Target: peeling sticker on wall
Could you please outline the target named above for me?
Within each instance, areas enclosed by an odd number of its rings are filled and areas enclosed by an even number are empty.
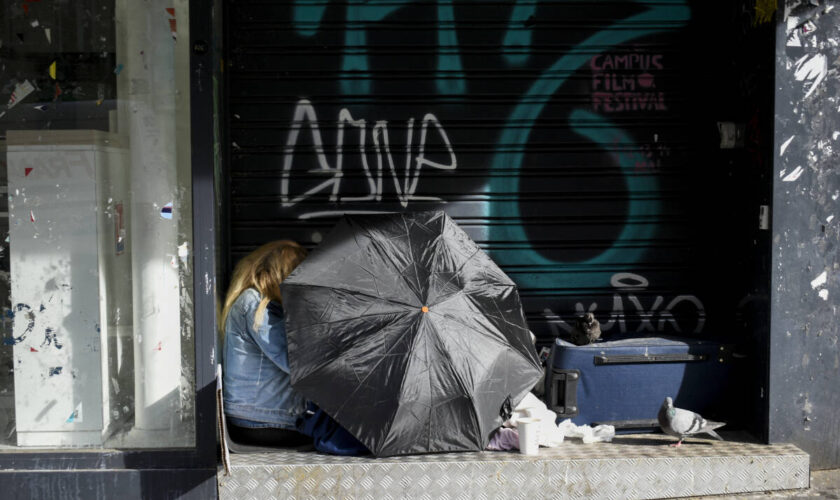
[[[178,255],[182,263],[185,265],[187,264],[187,260],[189,255],[188,242],[184,242],[184,243],[178,246]]]
[[[796,68],[793,76],[799,81],[805,81],[808,90],[803,98],[807,98],[813,93],[825,77],[828,71],[827,58],[822,54],[807,54],[795,62]],[[810,87],[807,86],[810,82]]]
[[[115,255],[122,255],[125,251],[125,243],[126,233],[124,217],[124,207],[122,202],[120,202],[115,205],[114,213],[115,239]]]
[[[169,202],[161,209],[160,214],[162,218],[169,220],[171,220],[173,216],[173,202]]]
[[[177,41],[177,23],[175,18],[176,16],[174,8],[165,8],[166,12],[172,17],[169,21],[170,30],[173,40]]]
[[[813,289],[815,289],[820,286],[824,285],[827,281],[827,273],[828,272],[824,271],[823,272],[813,280],[811,281],[811,285]]]
[[[798,31],[796,28],[799,23],[799,18],[791,16],[787,20],[787,32],[788,36],[787,39],[786,46],[791,47],[800,47],[802,46]]]
[[[7,109],[11,109],[33,92],[35,88],[27,79],[23,82],[16,85],[12,93],[9,101],[7,105]]]
[[[792,182],[797,180],[801,176],[804,171],[804,170],[801,166],[797,166],[795,170],[791,172],[781,180],[785,181],[783,182]]]
[[[74,411],[68,418],[66,421],[68,423],[79,423],[83,422],[83,407],[81,401],[76,407]]]
[[[780,156],[784,155],[784,153],[795,137],[795,135],[791,136],[788,140],[783,143],[780,149]]]

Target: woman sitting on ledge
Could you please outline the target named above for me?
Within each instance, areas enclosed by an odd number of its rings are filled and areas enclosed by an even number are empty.
[[[306,401],[291,386],[285,327],[279,285],[307,255],[306,249],[288,239],[266,243],[237,263],[225,302],[221,321],[223,340],[224,382],[224,406],[230,437],[235,442],[269,446],[298,446],[312,442],[311,438],[298,432],[296,425],[306,408]]]

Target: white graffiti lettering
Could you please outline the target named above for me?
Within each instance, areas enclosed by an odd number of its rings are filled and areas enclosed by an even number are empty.
[[[612,299],[612,306],[605,318],[599,318],[602,332],[610,332],[616,327],[619,333],[627,333],[627,318],[634,317],[639,320],[635,332],[648,332],[662,333],[670,329],[676,333],[683,333],[686,324],[685,318],[692,316],[693,333],[701,333],[705,323],[705,310],[701,301],[695,295],[679,295],[670,300],[664,308],[659,310],[666,299],[662,296],[656,296],[651,307],[647,310],[637,295],[628,292],[644,291],[650,283],[644,276],[631,273],[617,273],[612,276],[611,284],[615,290]],[[559,336],[564,332],[571,332],[574,320],[570,317],[568,322],[549,308],[545,308],[542,314],[554,336]],[[583,303],[579,302],[575,304],[575,315],[591,312],[597,316],[598,302],[592,302],[586,309]],[[691,314],[681,314],[682,326],[673,312],[679,306],[692,307]],[[625,313],[625,302],[633,305],[632,317]]]
[[[337,125],[334,167],[329,161],[314,107],[308,99],[298,101],[284,150],[283,169],[281,180],[281,202],[283,207],[292,207],[316,193],[329,193],[329,201],[333,203],[345,203],[370,201],[381,202],[383,198],[383,179],[387,174],[391,177],[396,199],[404,209],[412,201],[429,201],[444,202],[439,197],[416,195],[422,167],[444,170],[457,169],[457,159],[446,132],[435,115],[428,113],[424,116],[420,128],[420,139],[416,146],[417,156],[412,158],[415,122],[413,117],[407,121],[405,166],[403,176],[399,173],[392,154],[387,121],[381,120],[375,122],[371,132],[374,153],[376,157],[376,170],[372,171],[368,162],[367,122],[363,119],[354,119],[347,108],[340,109]],[[290,194],[295,156],[301,130],[305,125],[310,128],[312,148],[319,167],[306,173],[328,176],[326,180],[300,194]],[[344,174],[345,127],[358,128],[358,149],[362,173],[367,183],[367,193],[362,196],[341,196],[341,185]],[[426,148],[430,124],[439,136],[449,156],[449,163],[433,161],[426,157]],[[298,216],[302,219],[361,212],[337,210],[303,213]]]

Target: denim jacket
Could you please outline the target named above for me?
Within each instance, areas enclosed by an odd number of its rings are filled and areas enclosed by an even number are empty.
[[[226,320],[223,358],[224,364],[224,402],[225,412],[232,422],[251,427],[262,426],[295,429],[296,420],[305,410],[305,399],[291,388],[286,335],[282,306],[274,302],[270,302],[264,314],[262,325],[257,329],[253,328],[255,314],[260,301],[260,294],[252,288],[244,291],[233,304]]]

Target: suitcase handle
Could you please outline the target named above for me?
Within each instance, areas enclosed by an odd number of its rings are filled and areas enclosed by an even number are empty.
[[[611,425],[617,430],[646,429],[656,429],[660,427],[659,423],[657,419],[640,419],[638,420],[626,420],[593,422],[591,425],[594,427],[600,425]]]
[[[571,418],[579,414],[579,410],[577,404],[577,385],[580,378],[580,370],[564,370],[552,369],[549,392],[547,395],[548,405],[560,418]]]
[[[709,358],[705,355],[679,354],[660,354],[656,355],[623,355],[605,356],[607,355],[594,356],[594,365],[600,365],[627,364],[669,363],[686,362],[700,362]]]

